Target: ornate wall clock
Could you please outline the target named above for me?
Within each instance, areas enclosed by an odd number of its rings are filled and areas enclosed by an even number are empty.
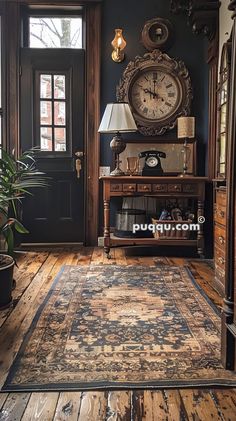
[[[142,32],[141,36],[143,44],[147,50],[151,51],[155,49],[159,49],[161,50],[165,49],[165,52],[172,45],[173,39],[174,29],[172,24],[169,20],[157,17],[147,21],[144,26]]]
[[[192,96],[192,92],[191,83],[188,71],[184,63],[176,60],[163,53],[159,50],[155,50],[150,53],[146,53],[143,57],[137,56],[134,60],[129,63],[124,72],[121,80],[117,88],[117,101],[129,102],[140,133],[150,136],[161,135],[166,131],[175,128],[178,116],[189,115]]]

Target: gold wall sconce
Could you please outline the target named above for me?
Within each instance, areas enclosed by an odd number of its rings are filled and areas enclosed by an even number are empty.
[[[125,55],[123,51],[126,46],[126,42],[124,38],[122,33],[122,29],[115,29],[115,36],[111,44],[112,45],[114,49],[111,56],[112,56],[112,60],[118,63],[122,62],[124,59]]]

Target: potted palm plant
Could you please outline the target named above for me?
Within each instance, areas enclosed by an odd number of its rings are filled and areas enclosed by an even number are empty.
[[[36,167],[35,154],[36,150],[25,151],[20,158],[16,159],[4,150],[1,150],[0,165],[0,235],[5,240],[6,250],[4,253],[0,253],[0,309],[4,308],[10,304],[12,299],[11,295],[13,282],[14,252],[14,231],[23,234],[28,233],[28,230],[24,227],[20,221],[21,203],[25,196],[32,194],[31,189],[37,187],[46,187],[47,183],[43,173],[38,171]]]

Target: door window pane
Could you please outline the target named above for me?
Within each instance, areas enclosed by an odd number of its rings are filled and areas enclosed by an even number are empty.
[[[52,96],[52,75],[42,74],[44,75],[40,75],[40,98],[51,98]]]
[[[52,123],[52,102],[50,101],[41,101],[40,106],[40,124],[43,125],[51,125]]]
[[[42,16],[40,17],[29,17],[29,32],[30,36],[29,41],[29,46],[32,48],[82,48],[82,18],[79,16],[73,17],[69,16],[55,17]]]
[[[61,128],[55,128],[55,151],[66,151],[66,130],[67,129],[59,127]]]
[[[51,151],[53,150],[52,145],[52,128],[50,127],[41,127],[40,132],[40,146],[42,151]]]
[[[56,102],[55,100],[54,105],[54,124],[57,125],[65,125],[66,123],[66,105],[64,101]]]
[[[65,76],[63,75],[54,75],[54,98],[63,99],[65,99]]]

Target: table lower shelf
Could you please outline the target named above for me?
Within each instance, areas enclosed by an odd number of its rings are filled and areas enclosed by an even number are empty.
[[[105,242],[104,240],[105,246],[108,239],[110,247],[114,246],[137,245],[171,245],[176,246],[180,245],[185,246],[196,246],[197,244],[197,240],[192,239],[176,238],[162,238],[158,239],[153,237],[154,238],[125,238],[117,237],[112,234],[111,233],[110,239],[106,238],[104,238]]]

